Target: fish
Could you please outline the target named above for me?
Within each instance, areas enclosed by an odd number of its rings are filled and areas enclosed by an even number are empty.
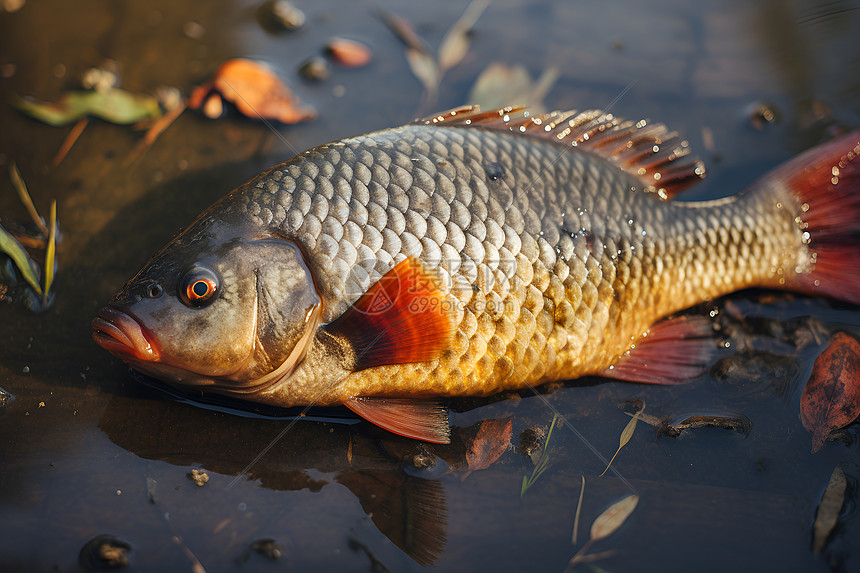
[[[625,120],[600,110],[535,113],[520,105],[487,111],[468,105],[393,128],[319,145],[270,168],[217,201],[155,255],[92,319],[94,341],[135,369],[185,391],[284,407],[342,405],[386,430],[422,441],[448,443],[447,398],[489,395],[590,375],[641,383],[678,384],[695,378],[708,368],[718,342],[707,317],[677,315],[680,311],[738,290],[754,287],[789,290],[860,305],[860,130],[842,135],[798,155],[735,195],[705,202],[677,201],[673,197],[705,176],[703,163],[690,158],[689,144],[659,122]]]

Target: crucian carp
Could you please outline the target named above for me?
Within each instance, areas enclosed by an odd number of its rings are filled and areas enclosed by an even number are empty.
[[[175,386],[279,406],[343,404],[371,422],[396,433],[433,442],[448,442],[447,414],[439,398],[487,395],[591,374],[635,382],[670,384],[688,380],[704,370],[715,344],[708,322],[668,316],[696,304],[748,287],[783,289],[860,304],[860,132],[843,135],[797,156],[734,196],[706,202],[678,202],[671,197],[705,175],[702,163],[688,160],[688,144],[660,124],[626,121],[598,111],[532,114],[520,106],[485,112],[467,106],[390,129],[320,145],[267,170],[222,198],[159,252],[110,301],[92,321],[94,341],[135,368]]]

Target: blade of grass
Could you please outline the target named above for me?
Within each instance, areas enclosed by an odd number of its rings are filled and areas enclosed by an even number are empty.
[[[18,241],[0,225],[0,250],[6,253],[13,261],[26,281],[36,292],[40,297],[43,294],[34,267],[35,264]]]
[[[44,279],[43,304],[47,306],[47,301],[54,278],[54,274],[56,246],[57,208],[56,200],[52,200],[49,217],[50,231],[45,256]]]
[[[45,237],[49,236],[49,232],[43,220],[38,214],[25,184],[15,162],[12,162],[10,166],[10,178],[17,192],[22,203],[28,211],[29,215]]]
[[[554,414],[554,416],[544,444],[542,454],[530,477],[524,476],[523,483],[521,489],[521,497],[524,496],[525,492],[531,487],[540,476],[548,467],[548,448],[553,430],[559,417],[558,414]]]
[[[572,543],[574,546],[577,545],[577,541],[579,524],[583,499],[584,495],[585,481],[584,474],[581,477],[581,489],[577,506],[573,528],[572,537]]]

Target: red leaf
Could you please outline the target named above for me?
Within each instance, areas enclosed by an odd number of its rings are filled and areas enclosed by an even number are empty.
[[[508,419],[489,419],[483,421],[466,456],[468,470],[462,479],[465,480],[472,472],[488,468],[496,461],[507,448],[510,443],[512,432],[512,421]]]
[[[833,335],[829,345],[816,360],[811,376],[801,397],[801,419],[805,428],[812,433],[812,453],[818,451],[831,431],[848,425],[860,415],[860,342],[841,331]]]

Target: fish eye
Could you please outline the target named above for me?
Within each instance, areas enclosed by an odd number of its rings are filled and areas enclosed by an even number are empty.
[[[215,273],[207,268],[196,266],[188,270],[182,277],[179,282],[178,289],[178,294],[181,301],[188,306],[195,307],[201,307],[213,301],[218,291],[220,281]]]

